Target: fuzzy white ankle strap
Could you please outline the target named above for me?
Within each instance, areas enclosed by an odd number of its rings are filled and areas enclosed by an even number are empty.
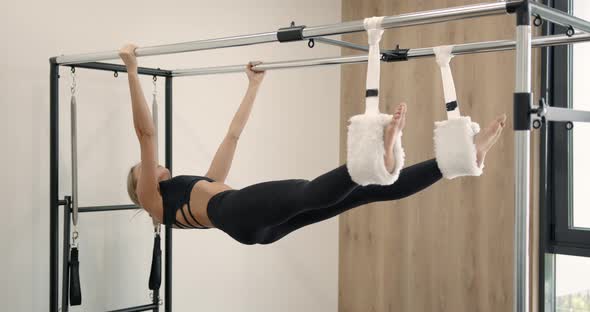
[[[482,174],[484,165],[477,166],[477,151],[473,140],[475,135],[480,131],[479,124],[472,122],[469,116],[461,116],[457,100],[455,86],[450,66],[450,62],[453,56],[452,53],[453,46],[441,46],[433,48],[441,73],[447,116],[448,120],[435,122],[434,137],[436,161],[440,170],[445,178],[450,179],[462,176],[478,176]]]
[[[368,34],[369,52],[366,83],[365,113],[353,116],[349,119],[347,143],[347,167],[352,180],[359,185],[367,185],[371,184],[386,185],[392,184],[398,179],[401,169],[404,165],[405,154],[401,144],[401,131],[397,134],[393,149],[395,161],[395,169],[390,173],[385,166],[384,161],[385,150],[384,141],[384,129],[391,122],[393,115],[379,113],[380,60],[381,56],[379,44],[383,33],[381,25],[383,17],[372,17],[364,20],[364,26]]]
[[[446,105],[447,117],[449,119],[457,118],[460,117],[460,112],[457,100],[456,91],[451,69],[450,62],[453,57],[452,50],[454,46],[441,46],[437,47],[434,47],[433,50],[435,54],[436,61],[439,66],[441,73],[443,87],[443,91]]]
[[[380,42],[384,31],[381,25],[383,17],[373,17],[364,19],[364,26],[367,32],[369,47],[366,83],[366,107],[365,114],[379,114],[379,98],[380,76]]]

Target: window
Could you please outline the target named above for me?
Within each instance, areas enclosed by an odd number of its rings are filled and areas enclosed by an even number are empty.
[[[547,246],[552,252],[574,255],[590,255],[590,199],[587,195],[590,184],[590,164],[587,160],[590,155],[590,146],[587,142],[590,135],[590,124],[575,123],[572,130],[568,130],[565,123],[551,123],[544,129],[548,132],[547,143],[548,148],[547,169],[548,180],[547,197],[549,202],[548,215],[551,219],[548,236],[550,240]],[[546,51],[548,64],[546,73],[548,78],[546,85],[550,88],[546,88],[549,105],[553,106],[570,107],[578,109],[590,109],[590,93],[587,86],[590,82],[590,78],[587,74],[590,70],[590,58],[586,52],[590,50],[590,44],[577,44],[575,47],[565,46],[553,47]],[[560,9],[571,10],[573,3],[569,0],[555,0],[554,6]],[[590,18],[590,6],[587,1],[578,1],[586,5],[581,6],[586,12],[575,11],[578,16]],[[565,29],[559,26],[544,27],[551,34],[563,33]]]
[[[590,312],[590,258],[561,255],[557,255],[556,260],[556,285],[555,289],[556,301],[556,312]]]
[[[590,170],[590,148],[587,143],[590,136],[590,124],[586,123],[576,123],[572,134],[573,138],[573,174],[573,196],[571,221],[571,225],[575,228],[590,230],[590,199],[587,195],[588,190],[590,190],[590,179],[586,178]],[[590,81],[588,74],[590,69],[590,43],[581,43],[573,46],[572,63],[572,79],[571,83],[572,105],[574,109],[590,110],[590,93],[587,88]],[[582,1],[578,0],[574,2],[573,10],[573,14],[578,17],[586,19],[590,19],[590,1]]]
[[[574,123],[573,129],[568,130],[565,123],[555,122],[544,125],[541,132],[541,153],[542,157],[541,176],[541,248],[539,258],[541,267],[546,269],[539,271],[541,284],[539,289],[540,305],[548,312],[590,312],[590,252],[590,161],[590,123]],[[590,42],[571,46],[562,46],[547,48],[543,51],[543,93],[550,106],[567,107],[590,111]],[[590,0],[544,0],[545,4],[588,20],[590,19]],[[543,34],[565,34],[565,27],[544,23]]]

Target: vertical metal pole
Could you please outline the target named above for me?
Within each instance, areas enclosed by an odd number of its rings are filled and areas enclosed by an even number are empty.
[[[59,65],[57,65],[54,57],[50,61],[50,156],[50,208],[49,217],[50,221],[49,232],[50,247],[49,264],[50,277],[49,278],[49,306],[50,312],[58,312],[59,307],[58,296],[58,281],[59,263],[58,248],[59,243],[58,226],[58,212],[59,204],[58,200],[59,192],[58,184],[59,180],[58,173],[59,145],[59,124],[58,120],[59,114]]]
[[[158,312],[160,311],[159,307],[160,295],[160,288],[153,290],[153,294],[152,301],[155,305],[152,311],[154,312]],[[160,264],[160,273],[161,271],[161,262]]]
[[[152,109],[152,116],[155,129],[155,151],[156,161],[159,165],[159,129],[158,125],[159,125],[158,111],[157,92],[157,77],[153,76],[153,80],[154,88],[153,92]],[[153,312],[159,312],[160,291],[160,287],[153,290],[153,302],[155,305]],[[160,266],[159,271],[161,275],[161,260],[160,262]]]
[[[165,158],[166,166],[172,174],[172,146],[173,148],[172,133],[173,128],[172,119],[172,108],[173,103],[172,100],[173,96],[172,79],[174,79],[170,76],[165,79]],[[165,312],[172,312],[172,228],[166,225],[165,230],[165,308]]]
[[[71,198],[66,198],[66,202],[63,208],[63,234],[62,271],[62,293],[61,308],[61,312],[69,312],[69,264],[70,238]]]
[[[155,137],[156,162],[159,164],[159,121],[158,112],[157,91],[157,77],[153,75],[153,82],[154,86],[152,104],[152,117],[156,134]]]
[[[515,154],[515,204],[514,279],[514,312],[529,312],[529,299],[530,295],[529,282],[530,278],[529,267],[529,232],[530,216],[529,211],[530,205],[529,201],[530,191],[530,137],[531,121],[530,110],[532,106],[531,81],[531,34],[529,2],[524,0],[517,12],[516,45],[516,72],[514,106]]]
[[[546,253],[544,263],[545,261],[544,272],[544,280],[540,280],[539,283],[543,283],[545,289],[544,296],[544,303],[543,301],[544,312],[556,312],[556,297],[555,272],[556,266],[555,268],[556,254]]]

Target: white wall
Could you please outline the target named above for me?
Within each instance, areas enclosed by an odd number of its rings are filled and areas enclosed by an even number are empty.
[[[292,19],[307,26],[340,22],[340,0],[173,1],[107,1],[98,2],[70,1],[0,1],[0,37],[3,43],[0,52],[1,107],[0,126],[2,141],[0,190],[4,220],[0,229],[2,280],[0,284],[0,300],[4,311],[47,311],[48,297],[49,100],[48,57],[56,55],[118,48],[125,41],[133,41],[141,46],[270,31],[289,24]],[[196,231],[174,231],[174,311],[335,311],[337,307],[337,220],[333,219],[303,229],[270,246],[243,246],[218,230]],[[235,188],[273,179],[312,178],[338,165],[339,68],[333,67],[269,72],[242,138],[227,183]],[[130,106],[125,74],[116,79],[110,73],[78,70],[80,205],[129,203],[125,191],[126,169],[140,157],[131,126]],[[101,311],[149,302],[147,287],[152,239],[150,222],[144,214],[133,218],[133,212],[85,214],[80,217],[83,296],[85,305],[73,311]],[[176,79],[174,85],[174,173],[204,174],[225,132],[246,88],[245,74]],[[338,55],[340,49],[319,45],[310,50],[304,43],[276,44],[140,59],[140,65],[174,68],[243,63],[256,59],[265,61]],[[61,105],[60,197],[70,193],[68,93],[69,70],[61,70]],[[143,84],[146,95],[151,93],[151,77],[146,77]],[[158,84],[163,104],[163,82],[162,78]]]

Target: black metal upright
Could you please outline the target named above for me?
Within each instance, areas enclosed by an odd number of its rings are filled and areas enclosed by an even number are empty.
[[[172,132],[173,128],[172,119],[173,100],[172,75],[165,78],[165,158],[166,166],[172,174],[173,157],[172,152],[173,143],[172,138]],[[172,312],[172,228],[166,225],[165,230],[165,312]]]
[[[60,312],[59,288],[59,207],[63,206],[64,217],[62,291],[61,311],[68,311],[69,305],[69,258],[70,220],[72,211],[70,198],[66,196],[63,200],[59,199],[59,80],[59,71],[60,65],[53,56],[50,61],[50,195],[49,238],[50,242],[49,265],[49,312]],[[166,167],[172,172],[172,80],[171,71],[151,68],[140,67],[137,73],[144,75],[166,77],[166,128],[165,132],[166,148]],[[171,311],[172,260],[171,256],[172,244],[172,236],[171,229],[166,228],[165,282],[166,288],[166,311]],[[159,288],[153,291],[153,303],[137,306],[112,311],[120,312],[151,311],[156,312],[160,311],[159,304],[161,298]],[[119,72],[127,71],[122,65],[105,63],[95,63],[69,64],[65,66]],[[99,212],[116,211],[130,209],[139,209],[134,205],[109,205],[105,206],[81,207],[79,212]]]
[[[61,312],[69,312],[69,290],[70,280],[69,271],[70,253],[69,255],[70,247],[70,237],[71,207],[71,197],[67,196],[66,199],[66,204],[63,208],[63,220],[62,255],[62,287]]]
[[[50,312],[58,312],[59,307],[58,292],[59,256],[58,251],[59,245],[58,238],[59,240],[58,227],[59,191],[58,187],[59,179],[58,161],[59,157],[59,119],[59,66],[56,62],[55,58],[51,58],[50,61],[50,182],[50,225],[49,229],[50,251],[50,256],[49,263],[50,267],[49,290],[49,302]]]
[[[550,164],[549,155],[549,148],[548,144],[552,126],[550,122],[544,122],[540,130],[539,157],[539,213],[538,218],[539,234],[539,245],[537,257],[538,265],[537,302],[538,312],[546,312],[546,284],[547,284],[545,271],[546,263],[547,242],[550,236],[549,212],[548,209],[551,205],[547,205],[550,198],[548,184],[550,172],[548,165]],[[552,57],[554,47],[546,47],[542,49],[541,64],[541,98],[545,99],[547,105],[554,106],[553,100],[550,96],[552,87],[551,85],[553,80]],[[543,23],[542,34],[547,35],[553,33],[554,25],[551,23]],[[553,7],[553,0],[544,0],[543,3]]]

